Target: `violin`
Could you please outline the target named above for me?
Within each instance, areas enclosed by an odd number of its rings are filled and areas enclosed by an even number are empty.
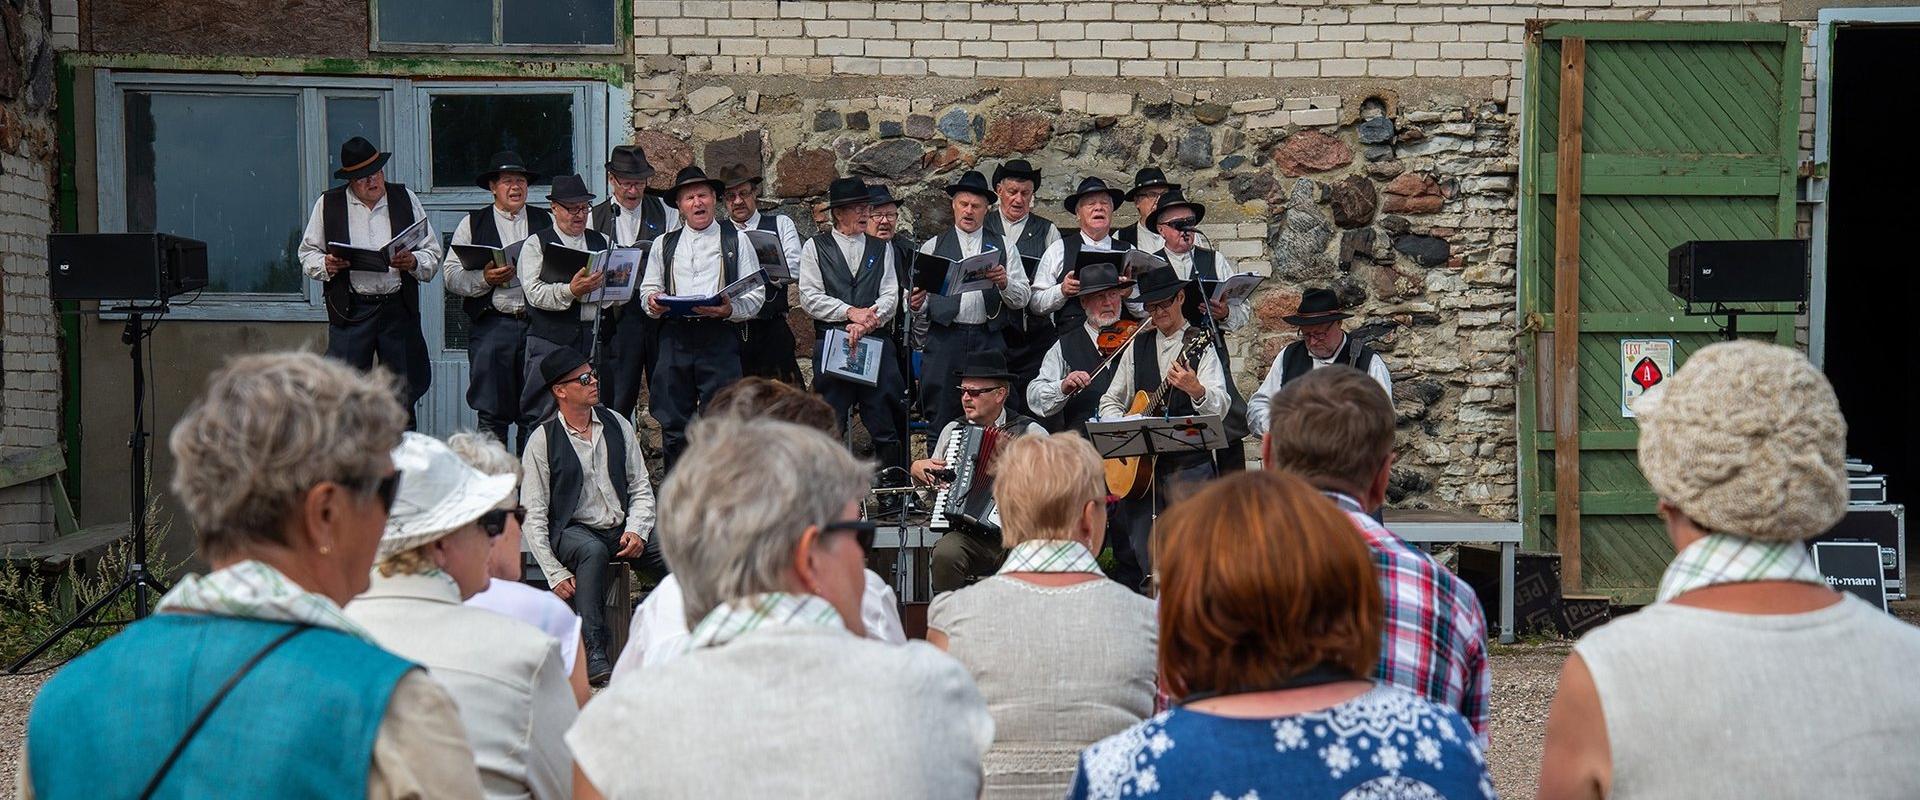
[[[1095,339],[1096,347],[1102,357],[1111,356],[1128,343],[1142,323],[1137,320],[1123,318],[1112,324],[1103,327]]]

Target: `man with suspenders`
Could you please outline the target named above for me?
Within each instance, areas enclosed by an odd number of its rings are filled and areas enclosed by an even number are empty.
[[[1002,238],[1021,257],[1008,259],[1010,268],[1017,264],[1032,285],[1039,260],[1053,243],[1059,241],[1060,233],[1051,221],[1031,211],[1042,173],[1023,159],[1014,159],[995,167],[991,184],[998,201],[996,212],[988,215],[986,229]],[[1045,354],[1054,341],[1056,330],[1050,315],[1033,313],[1029,308],[1019,319],[1019,323],[1008,328],[1010,371],[1016,375],[1015,386],[1025,385],[1037,374]],[[1012,400],[1015,409],[1030,416],[1044,417],[1028,407],[1025,392],[1017,392]]]
[[[788,322],[790,281],[775,283],[770,279],[767,288],[767,299],[755,317],[746,323],[746,339],[743,350],[743,375],[764,377],[799,386],[805,386],[795,357],[796,341]],[[793,221],[782,214],[761,214],[759,207],[759,192],[764,176],[741,167],[723,169],[720,178],[725,187],[722,198],[729,219],[742,230],[756,230],[774,233],[779,236],[788,274],[798,276],[801,242]]]
[[[1024,269],[1017,265],[1018,253],[1007,248],[1001,237],[984,229],[985,220],[996,197],[979,172],[970,170],[945,189],[952,199],[955,225],[921,245],[920,251],[956,261],[991,250],[1005,252],[1002,263],[987,274],[995,283],[994,291],[973,291],[960,296],[936,296],[917,289],[910,294],[909,305],[917,313],[925,313],[930,323],[921,381],[921,409],[934,430],[961,416],[959,398],[953,393],[954,373],[966,354],[986,350],[1005,353],[1008,344],[1003,331],[1024,312],[1030,292]]]
[[[638,145],[622,145],[614,147],[605,166],[611,198],[594,207],[588,224],[617,247],[648,247],[656,237],[680,225],[678,212],[647,192],[647,181],[656,172]],[[617,310],[607,321],[612,330],[603,328],[601,336],[611,342],[606,396],[608,407],[630,420],[657,353],[658,322],[632,304]]]
[[[477,412],[479,428],[506,444],[509,424],[519,424],[516,451],[523,448],[536,420],[523,414],[522,398],[528,318],[524,291],[517,279],[517,267],[511,263],[470,271],[457,259],[447,260],[446,289],[460,297],[469,322],[468,352],[470,369],[467,403]],[[470,211],[456,227],[450,244],[505,248],[523,240],[531,234],[553,226],[550,212],[526,205],[529,185],[539,177],[516,152],[506,151],[494,155],[487,170],[476,177],[476,184],[494,194],[493,204]]]
[[[542,381],[538,367],[547,354],[566,346],[593,357],[595,324],[612,304],[605,301],[589,302],[582,299],[604,286],[605,273],[589,274],[582,268],[567,283],[547,282],[540,275],[549,248],[563,247],[592,252],[609,249],[611,244],[604,235],[586,226],[593,198],[578,175],[565,175],[554,178],[548,196],[554,225],[534,233],[533,238],[521,251],[518,270],[527,301],[529,335],[526,344],[522,401],[523,413],[536,421],[545,419],[554,410],[554,401]],[[604,354],[595,361],[605,362]]]

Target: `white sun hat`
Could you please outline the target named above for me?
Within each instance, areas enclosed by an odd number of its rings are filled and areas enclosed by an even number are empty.
[[[512,474],[487,475],[470,467],[441,440],[409,431],[390,455],[394,466],[401,474],[397,491],[380,544],[377,557],[381,559],[426,544],[464,527],[496,507],[513,494],[517,480]]]

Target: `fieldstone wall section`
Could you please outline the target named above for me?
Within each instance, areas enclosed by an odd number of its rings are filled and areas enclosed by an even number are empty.
[[[59,442],[61,390],[57,315],[48,295],[45,240],[53,225],[56,180],[57,148],[54,114],[53,51],[50,18],[41,2],[0,3],[0,32],[8,47],[0,59],[0,456],[10,456]],[[52,516],[49,491],[44,483],[0,490],[0,543],[41,540],[51,535]]]

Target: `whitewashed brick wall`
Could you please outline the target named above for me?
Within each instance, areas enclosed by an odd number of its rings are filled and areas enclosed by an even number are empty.
[[[51,39],[53,47],[60,50],[76,50],[79,45],[79,0],[51,0]]]
[[[0,390],[0,457],[54,444],[59,440],[61,395],[57,313],[48,297],[48,282],[45,267],[46,237],[51,228],[54,178],[47,163],[8,153],[0,153],[0,290],[4,291],[4,317],[0,319],[0,366],[4,371],[4,390]],[[0,542],[40,540],[48,535],[52,522],[49,492],[43,484],[0,490]]]

